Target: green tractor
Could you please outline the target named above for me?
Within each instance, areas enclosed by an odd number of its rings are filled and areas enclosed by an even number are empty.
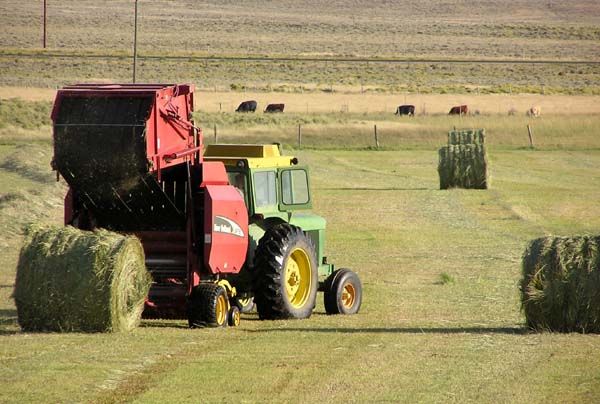
[[[353,314],[359,311],[362,300],[362,286],[357,274],[348,269],[335,269],[324,254],[326,220],[320,216],[307,212],[313,206],[308,167],[299,166],[296,157],[282,156],[278,145],[208,145],[204,153],[205,161],[219,161],[224,164],[230,182],[244,198],[248,210],[249,224],[248,228],[249,240],[245,269],[229,280],[238,292],[233,302],[244,312],[251,310],[254,304],[261,319],[305,318],[310,316],[315,306],[317,291],[323,291],[325,311],[329,314]]]

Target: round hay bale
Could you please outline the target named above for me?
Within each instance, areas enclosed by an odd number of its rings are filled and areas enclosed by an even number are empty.
[[[79,230],[72,227],[61,227],[30,225],[27,229],[18,264],[14,296],[16,304],[19,324],[24,331],[63,331],[108,332],[130,331],[138,325],[151,282],[151,277],[146,269],[142,245],[137,238],[103,230],[97,230],[92,232]]]
[[[531,329],[564,332],[600,333],[600,256],[599,252],[600,236],[579,236],[575,237],[543,237],[530,242],[525,251],[522,262],[523,277],[520,286],[522,309],[525,315],[527,324]]]

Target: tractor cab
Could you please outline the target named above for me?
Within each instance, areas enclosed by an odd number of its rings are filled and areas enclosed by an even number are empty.
[[[308,168],[297,165],[298,161],[295,157],[287,156],[282,156],[278,144],[270,145],[208,145],[204,154],[205,161],[220,161],[224,163],[230,184],[236,187],[245,200],[249,216],[256,220],[269,217],[279,217],[285,221],[289,221],[293,211],[310,209],[312,207],[309,182]]]

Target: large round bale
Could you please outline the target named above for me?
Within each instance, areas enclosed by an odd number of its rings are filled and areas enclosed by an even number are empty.
[[[18,264],[14,296],[16,304],[19,324],[24,331],[63,331],[108,332],[130,331],[139,324],[144,304],[151,282],[151,278],[145,267],[144,254],[141,243],[136,237],[126,236],[104,230],[84,231],[69,227],[30,225],[27,229]]]
[[[520,285],[522,308],[528,325],[531,329],[564,332],[600,333],[600,236],[579,236],[577,237],[545,237],[531,241],[525,251],[522,263],[523,276]]]

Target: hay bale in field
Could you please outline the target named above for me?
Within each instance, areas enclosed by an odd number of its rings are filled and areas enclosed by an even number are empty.
[[[485,129],[465,129],[461,130],[453,130],[448,132],[448,145],[455,145],[478,144],[485,145]]]
[[[438,170],[440,181],[440,189],[456,188],[454,187],[469,189],[487,189],[489,184],[488,161],[484,144],[461,144],[445,146],[439,149],[439,159]]]
[[[531,329],[565,332],[600,333],[600,236],[580,236],[576,237],[543,237],[530,242],[525,251],[522,262],[523,277],[520,284],[522,309],[525,315],[527,324]]]
[[[143,307],[151,282],[151,278],[145,267],[144,254],[141,243],[137,238],[102,230],[91,232],[83,231],[70,227],[31,225],[27,229],[18,264],[14,296],[17,308],[19,326],[26,331],[65,331],[106,332],[129,331],[138,325]]]

